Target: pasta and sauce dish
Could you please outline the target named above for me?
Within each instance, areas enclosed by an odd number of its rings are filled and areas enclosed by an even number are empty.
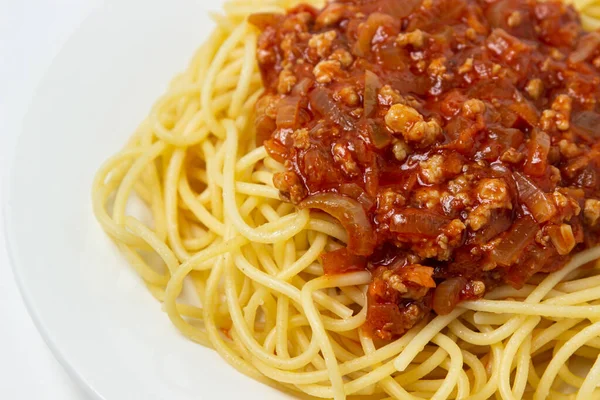
[[[122,151],[103,164],[94,181],[93,204],[98,219],[182,335],[217,351],[227,362],[246,375],[301,398],[364,399],[600,399],[600,183],[600,3],[592,0],[569,4],[553,1],[515,0],[343,0],[332,1],[236,0],[225,3],[225,13],[213,15],[217,26],[183,73],[177,76]],[[142,200],[144,213],[131,212],[132,204]]]

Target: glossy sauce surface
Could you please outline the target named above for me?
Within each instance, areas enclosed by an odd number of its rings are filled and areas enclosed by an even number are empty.
[[[322,255],[326,274],[369,268],[374,276],[368,292],[369,307],[366,328],[374,336],[388,340],[406,331],[431,311],[448,314],[460,300],[482,297],[490,289],[506,282],[520,288],[534,273],[559,270],[573,253],[597,243],[600,214],[600,48],[600,34],[583,32],[576,11],[562,3],[515,0],[486,1],[480,0],[356,0],[329,3],[322,11],[303,5],[283,15],[257,14],[250,21],[262,30],[256,53],[266,91],[257,104],[256,135],[272,157],[284,164],[286,171],[275,175],[274,182],[284,199],[302,207],[320,209],[339,219],[349,233],[349,247]]]

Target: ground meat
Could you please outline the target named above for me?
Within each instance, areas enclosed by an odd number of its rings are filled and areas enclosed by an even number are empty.
[[[348,67],[352,64],[353,60],[353,58],[351,54],[347,51],[342,49],[337,49],[339,50],[334,51],[329,58],[332,60],[339,61],[342,66],[344,67]]]
[[[540,124],[543,130],[550,131],[555,128],[561,131],[565,131],[569,129],[570,125],[570,119],[572,104],[572,99],[566,95],[558,95],[552,103],[552,109],[544,110]]]
[[[274,175],[274,185],[279,189],[281,194],[284,199],[286,199],[295,204],[298,204],[306,195],[306,191],[301,182],[297,174],[290,172],[282,172]]]
[[[439,78],[443,77],[447,70],[446,65],[445,67],[446,58],[444,57],[439,57],[441,58],[436,58],[432,60],[428,67],[428,71],[430,75]]]
[[[309,148],[310,144],[310,139],[308,130],[305,128],[300,128],[302,129],[295,130],[292,136],[294,147],[300,149],[305,149]]]
[[[390,339],[395,335],[403,332],[421,319],[430,310],[430,289],[435,287],[435,283],[432,277],[434,272],[433,268],[415,264],[392,269],[381,268],[375,271],[373,281],[369,288],[369,297],[373,302],[369,308],[367,317],[372,323],[367,327],[374,335],[384,339]]]
[[[465,224],[459,219],[453,219],[444,229],[445,236],[449,238],[448,243],[452,246],[457,246],[460,242],[461,237],[463,233],[466,228]]]
[[[385,121],[388,128],[397,133],[401,133],[405,140],[414,144],[419,147],[426,147],[432,144],[441,133],[441,128],[435,120],[425,122],[422,115],[412,107],[401,104],[394,104],[388,111],[385,116]]]
[[[360,98],[358,94],[354,88],[350,86],[345,86],[347,87],[342,88],[338,93],[339,96],[344,103],[350,106],[356,106],[360,103]]]
[[[340,143],[336,143],[333,147],[332,151],[335,162],[336,162],[348,177],[353,177],[357,176],[361,172],[352,154],[347,147]]]
[[[598,222],[600,218],[600,200],[592,199],[588,199],[585,201],[584,214],[585,220],[587,224],[591,226],[595,226]]]
[[[436,189],[429,188],[421,188],[416,191],[414,197],[416,203],[419,207],[424,208],[435,209],[440,203],[441,196],[440,192]]]
[[[560,141],[559,140],[558,145],[560,152],[564,157],[568,159],[576,157],[582,154],[582,150],[574,143],[564,139]]]
[[[329,55],[331,50],[332,45],[337,35],[336,30],[332,30],[324,33],[317,34],[311,37],[308,43],[309,47],[315,50],[319,57],[325,57]]]
[[[385,270],[382,274],[382,278],[390,288],[398,292],[399,296],[402,298],[417,300],[422,298],[427,294],[428,288],[435,287],[435,283],[432,278],[433,272],[433,268],[420,265],[411,265],[395,271],[389,270]]]
[[[401,139],[395,139],[394,138],[393,143],[392,151],[396,160],[401,162],[405,160],[408,156],[410,153],[410,147]]]
[[[421,171],[420,175],[424,182],[431,184],[436,184],[442,182],[444,178],[444,170],[443,166],[444,162],[444,157],[440,155],[435,155],[420,163]]]
[[[469,99],[463,104],[462,108],[462,112],[464,116],[471,119],[475,119],[484,113],[486,109],[485,103],[483,101],[476,99]]]
[[[543,92],[544,88],[542,80],[538,78],[536,78],[529,81],[525,89],[531,98],[535,100],[539,99]]]
[[[403,102],[403,99],[399,92],[391,87],[390,85],[385,85],[379,90],[379,94],[378,98],[381,105],[385,105],[389,106]]]
[[[402,33],[397,36],[396,42],[399,46],[403,47],[409,45],[417,49],[423,47],[425,40],[425,35],[419,28],[411,32]]]
[[[506,183],[500,179],[483,179],[478,184],[475,190],[479,203],[469,215],[466,222],[474,231],[478,231],[489,222],[493,210],[503,208],[508,209],[512,209],[512,205],[511,200]]]
[[[525,157],[525,155],[524,154],[519,152],[515,149],[511,147],[503,153],[500,159],[502,161],[509,164],[517,164],[521,162]]]
[[[472,71],[473,69],[473,58],[469,58],[459,67],[458,72],[460,74],[465,74]]]
[[[293,72],[288,69],[284,69],[279,76],[278,93],[285,94],[289,93],[297,82],[297,77],[293,73]]]
[[[405,136],[408,136],[411,129],[419,122],[423,122],[423,116],[414,108],[401,104],[395,104],[387,111],[385,118],[386,125],[394,132],[400,133]]]
[[[320,83],[330,83],[339,72],[341,68],[340,62],[336,60],[325,60],[318,63],[313,70],[313,73],[317,82]]]
[[[390,218],[394,211],[399,208],[405,206],[405,200],[404,196],[390,188],[387,188],[379,193],[377,196],[377,212],[379,216],[382,221]]]
[[[519,11],[513,11],[509,16],[507,20],[507,23],[509,27],[513,28],[519,26],[521,23],[523,18],[521,12]]]

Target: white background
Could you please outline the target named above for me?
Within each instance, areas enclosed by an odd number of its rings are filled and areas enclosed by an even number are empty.
[[[62,0],[0,0],[0,175],[3,181],[0,187],[0,200],[3,200],[4,182],[9,170],[13,152],[21,127],[21,123],[37,85],[55,56],[68,37],[100,1]],[[54,358],[35,328],[27,312],[15,283],[5,248],[4,230],[0,228],[0,398],[13,400],[34,399],[87,400],[86,395],[70,378]],[[4,225],[0,212],[0,226]]]

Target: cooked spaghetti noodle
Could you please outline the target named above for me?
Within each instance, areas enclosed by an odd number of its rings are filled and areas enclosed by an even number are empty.
[[[427,317],[394,341],[382,342],[373,339],[361,329],[367,318],[366,289],[372,277],[366,270],[331,276],[324,274],[319,259],[321,253],[341,248],[349,236],[336,220],[324,213],[300,209],[279,199],[279,191],[273,185],[273,175],[285,168],[269,157],[264,147],[256,147],[252,112],[263,90],[255,57],[258,31],[245,21],[250,12],[284,12],[295,2],[280,0],[238,0],[225,4],[225,15],[214,15],[217,27],[192,60],[187,70],[176,78],[125,147],[101,167],[92,186],[95,215],[180,332],[192,340],[217,351],[232,366],[252,378],[304,397],[344,399],[358,396],[362,399],[522,399],[600,399],[600,265],[583,266],[600,258],[600,247],[577,254],[562,270],[536,277],[521,289],[501,286],[482,299],[460,303],[449,315]],[[600,4],[595,0],[575,2],[588,28],[600,28]],[[142,199],[151,216],[149,222],[128,213],[133,198]],[[195,298],[200,302],[184,300],[183,291]],[[584,367],[588,374],[580,376],[574,369]],[[158,256],[162,262],[157,266],[150,260]]]

